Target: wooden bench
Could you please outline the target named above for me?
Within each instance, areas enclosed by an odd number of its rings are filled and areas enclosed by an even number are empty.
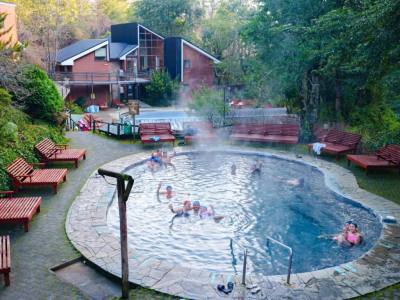
[[[336,155],[337,160],[341,154],[352,153],[356,153],[359,142],[360,143],[362,136],[358,134],[351,133],[335,129],[331,129],[322,141],[319,141],[325,145],[325,147],[321,148],[321,153],[324,153]],[[313,146],[312,142],[311,144],[307,144],[309,152],[310,152]]]
[[[203,121],[200,121],[196,122],[187,122],[183,123],[184,139],[185,144],[187,144],[193,142],[197,142],[203,140],[209,140],[207,141],[213,140],[217,138],[217,136],[211,123]]]
[[[9,274],[11,270],[11,255],[10,242],[10,238],[7,234],[7,236],[0,236],[0,273],[4,274],[4,278],[5,286],[9,286],[10,285],[10,281]]]
[[[65,161],[70,161],[74,162],[75,167],[78,168],[78,163],[81,158],[86,159],[86,149],[67,149],[67,145],[57,145],[49,139],[45,137],[45,139],[38,143],[35,147],[36,152],[40,155],[42,162],[46,163],[50,162]]]
[[[361,155],[347,155],[348,166],[350,167],[351,163],[355,164],[359,166],[364,169],[367,174],[369,170],[374,169],[387,169],[392,168],[400,170],[400,146],[396,145],[388,145],[377,150],[374,154],[366,155],[367,154]]]
[[[9,196],[5,198],[0,198],[0,224],[4,224],[23,223],[25,232],[29,232],[29,223],[35,214],[40,212],[40,207],[42,199],[41,197],[10,197],[15,192],[11,191],[0,191],[0,194],[7,195]]]
[[[149,143],[166,142],[170,142],[174,143],[175,142],[175,138],[172,134],[171,126],[170,123],[141,123],[139,127],[139,132],[142,144]]]
[[[16,192],[21,186],[50,186],[53,188],[53,192],[57,194],[57,187],[61,182],[66,181],[67,169],[34,169],[33,165],[43,166],[43,163],[35,164],[28,164],[25,160],[21,158],[16,158],[7,168],[7,172],[11,178]]]
[[[235,140],[255,142],[279,143],[288,144],[294,144],[298,143],[299,137],[299,124],[252,124],[239,124],[234,126],[230,139]]]

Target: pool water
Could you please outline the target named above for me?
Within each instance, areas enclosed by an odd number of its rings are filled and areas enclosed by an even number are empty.
[[[286,274],[288,264],[288,251],[277,245],[271,244],[267,248],[267,235],[293,248],[293,272],[304,272],[333,266],[353,260],[360,256],[373,246],[381,232],[381,224],[374,214],[357,203],[339,196],[326,187],[322,173],[311,166],[272,157],[214,152],[202,152],[191,154],[177,155],[172,161],[177,170],[169,167],[153,173],[148,170],[146,164],[135,166],[126,173],[133,175],[135,182],[127,206],[128,230],[128,244],[136,251],[135,255],[160,258],[189,267],[198,268],[221,273],[233,273],[241,269],[244,248],[248,249],[249,271],[267,275]],[[203,206],[213,205],[217,215],[221,215],[225,218],[217,224],[212,218],[202,219],[192,214],[188,217],[175,217],[168,207],[170,203],[175,207],[180,207],[184,199],[199,200]],[[343,223],[351,219],[357,222],[364,238],[362,245],[350,247],[340,246],[328,237],[341,231]],[[109,209],[107,221],[114,234],[119,236],[118,202],[114,200]],[[170,201],[162,194],[158,200],[156,192],[159,182],[162,182],[162,192],[169,185],[173,186],[174,196]],[[251,174],[251,168],[257,158],[262,159],[263,165],[261,174]],[[291,187],[286,181],[294,178],[304,178],[304,187]],[[231,166],[234,161],[237,168],[236,175],[231,175]]]

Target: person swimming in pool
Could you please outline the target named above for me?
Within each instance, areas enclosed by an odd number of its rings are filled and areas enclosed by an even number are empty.
[[[159,155],[158,151],[156,152],[151,154],[151,157],[148,159],[147,164],[148,168],[153,172],[157,170],[161,167],[162,163],[162,161]]]
[[[237,168],[235,164],[233,163],[231,166],[231,175],[236,175],[236,172]]]
[[[256,160],[251,169],[251,173],[254,174],[260,174],[263,166],[263,162],[260,159],[256,159]]]
[[[167,168],[169,166],[173,167],[174,170],[176,170],[175,166],[172,164],[171,160],[176,154],[176,152],[174,151],[170,154],[166,151],[162,151],[160,156],[162,164]]]
[[[169,200],[174,197],[176,193],[174,192],[172,187],[171,185],[167,185],[165,191],[159,191],[161,190],[162,182],[160,182],[157,188],[157,198],[159,202],[161,202],[160,197],[160,195],[166,196],[164,197]]]
[[[297,178],[291,179],[286,181],[287,184],[294,187],[303,187],[304,185],[304,181],[305,181],[303,177],[299,177],[301,178]]]
[[[187,200],[186,200],[182,202],[184,203],[183,204],[182,208],[175,209],[172,204],[168,204],[170,205],[168,206],[171,211],[171,212],[175,214],[175,216],[179,217],[181,216],[188,217],[190,216],[189,211],[193,209],[192,208],[191,201]]]
[[[216,214],[213,206],[211,204],[208,208],[204,206],[201,206],[199,201],[193,201],[192,206],[192,208],[194,212],[194,214],[198,216],[202,219],[206,219],[210,217],[211,217],[215,220],[214,221],[218,223],[219,222],[225,217],[223,216],[216,216]]]
[[[344,224],[342,231],[342,233],[337,235],[332,239],[336,240],[339,244],[345,244],[351,246],[360,244],[362,240],[362,236],[359,231],[358,229],[358,225],[352,221],[349,221]]]

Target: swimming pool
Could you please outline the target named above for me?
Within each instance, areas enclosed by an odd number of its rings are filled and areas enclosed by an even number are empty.
[[[134,167],[128,171],[136,180],[128,204],[128,242],[135,251],[135,255],[143,257],[155,257],[191,267],[204,269],[214,272],[234,273],[240,266],[243,248],[249,251],[249,271],[266,275],[283,274],[287,271],[287,250],[273,245],[266,247],[266,236],[270,236],[293,248],[293,272],[304,272],[337,265],[357,258],[373,246],[381,233],[381,224],[374,214],[357,203],[335,194],[325,186],[323,175],[318,170],[311,166],[267,156],[245,155],[211,152],[179,155],[172,159],[177,171],[172,168],[163,169],[155,173],[149,172],[144,164]],[[225,217],[219,224],[210,219],[203,220],[193,215],[187,218],[175,218],[168,208],[169,202],[178,207],[184,199],[198,200],[204,205],[213,205],[217,213]],[[350,219],[357,221],[366,241],[360,246],[348,248],[340,246],[326,237],[340,231],[343,223]],[[117,237],[119,233],[118,210],[114,200],[107,212],[107,225]],[[170,201],[161,196],[160,203],[155,195],[159,181],[163,181],[162,190],[167,185],[172,185],[176,194]],[[260,157],[264,164],[261,174],[251,175],[250,169],[256,157]],[[304,187],[294,187],[287,184],[287,180],[304,177],[305,181]],[[236,175],[231,174],[231,165],[233,161],[237,167]],[[232,238],[234,247],[230,247]]]

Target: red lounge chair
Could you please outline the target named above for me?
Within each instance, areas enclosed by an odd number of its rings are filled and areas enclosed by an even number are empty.
[[[356,153],[356,151],[361,139],[361,135],[356,134],[333,129],[332,128],[321,142],[321,143],[327,145],[321,149],[321,153],[326,153],[336,155],[337,160],[340,154],[352,153]],[[312,144],[308,144],[309,153],[314,145]]]
[[[8,166],[7,171],[13,182],[16,191],[22,186],[50,186],[53,188],[53,192],[57,194],[57,187],[62,181],[66,181],[67,169],[34,169],[33,165],[43,166],[43,163],[35,164],[28,164],[25,160],[21,158],[17,158]]]
[[[366,173],[371,169],[377,169],[396,168],[400,170],[400,146],[396,145],[388,145],[378,150],[372,155],[347,155],[348,165],[349,167],[353,163],[365,169]]]
[[[29,223],[34,215],[40,212],[40,207],[42,199],[41,197],[11,197],[14,192],[12,191],[0,191],[0,194],[8,195],[9,197],[4,198],[0,198],[0,224],[19,223],[23,223],[25,232],[29,232]]]
[[[236,140],[254,142],[279,143],[288,144],[297,144],[299,137],[299,124],[239,124],[234,126],[232,133],[230,136],[230,140]]]
[[[10,237],[8,236],[0,236],[0,273],[4,274],[5,287],[10,285],[10,281],[9,274],[11,270],[11,256],[10,241]]]
[[[86,159],[86,149],[67,149],[65,145],[57,145],[47,138],[43,140],[35,146],[35,149],[41,157],[43,163],[58,161],[73,161],[76,167],[78,167],[78,162],[81,158]]]
[[[140,136],[142,144],[149,143],[166,142],[170,142],[174,143],[175,142],[175,138],[172,134],[171,126],[170,123],[141,123],[139,129]]]
[[[209,141],[217,138],[217,136],[212,125],[208,122],[204,122],[198,121],[200,122],[186,122],[183,124],[183,128],[185,133],[184,140],[185,144],[187,144],[191,142],[195,142],[207,140]],[[189,132],[192,131],[194,132]]]

